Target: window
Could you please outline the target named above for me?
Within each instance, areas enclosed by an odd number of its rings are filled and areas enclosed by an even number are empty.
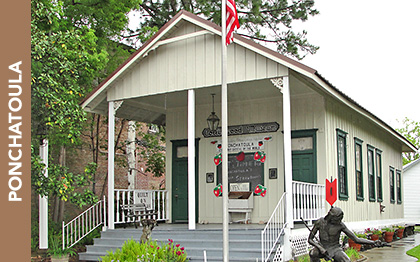
[[[394,168],[392,167],[390,167],[389,175],[390,185],[390,201],[391,203],[395,203],[395,196],[394,179],[395,179],[394,176],[395,176],[394,173]]]
[[[363,141],[357,138],[355,138],[355,165],[356,185],[356,199],[362,201],[364,200],[363,183],[363,178],[362,157],[362,145]]]
[[[368,175],[368,179],[369,197],[369,201],[375,201],[375,182],[374,163],[374,149],[372,146],[368,145],[367,149],[368,153],[367,155]]]
[[[346,200],[348,199],[347,176],[347,153],[346,136],[348,134],[338,129],[337,130],[337,143],[338,175],[339,198],[342,200]]]
[[[401,186],[401,172],[400,170],[396,170],[396,179],[397,195],[397,203],[400,204],[402,203],[402,199]]]
[[[382,202],[383,201],[382,186],[382,151],[378,149],[376,149],[376,177],[377,195],[377,200],[378,202]]]

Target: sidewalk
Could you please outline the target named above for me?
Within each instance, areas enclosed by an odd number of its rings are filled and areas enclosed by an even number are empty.
[[[396,261],[412,262],[410,261],[416,262],[418,259],[407,255],[406,252],[416,246],[420,244],[420,234],[416,234],[412,235],[397,241],[392,242],[392,247],[374,248],[361,253],[368,258],[368,261],[395,262]]]

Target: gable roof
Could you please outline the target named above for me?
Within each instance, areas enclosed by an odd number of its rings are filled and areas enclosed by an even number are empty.
[[[187,11],[182,10],[167,23],[150,39],[146,42],[111,74],[86,97],[80,104],[86,111],[95,112],[94,107],[107,102],[107,91],[114,82],[118,80],[123,73],[140,62],[151,51],[155,49],[161,44],[166,41],[170,41],[170,33],[178,28],[182,22],[187,21],[205,30],[193,33],[188,36],[203,34],[208,32],[221,37],[221,27],[212,22],[204,19]],[[331,84],[314,69],[281,54],[244,37],[234,34],[234,43],[276,62],[304,76],[324,89],[324,91],[333,97],[369,119],[376,124],[387,131],[397,139],[401,141],[403,145],[403,151],[416,151],[417,149],[413,144],[387,124],[353,100]],[[181,36],[173,38],[183,38]]]

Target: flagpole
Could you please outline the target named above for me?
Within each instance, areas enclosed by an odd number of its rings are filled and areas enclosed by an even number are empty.
[[[222,177],[222,187],[223,192],[222,196],[223,208],[223,262],[229,262],[229,227],[228,198],[228,194],[229,190],[228,185],[228,133],[227,135],[228,126],[227,93],[227,57],[226,34],[226,0],[222,0],[222,57],[221,88],[222,110]]]

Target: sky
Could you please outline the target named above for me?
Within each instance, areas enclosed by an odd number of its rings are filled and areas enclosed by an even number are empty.
[[[416,121],[420,121],[420,64],[420,17],[418,13],[420,6],[420,0],[403,0],[399,1],[381,0],[354,0],[350,1],[338,0],[315,0],[315,6],[321,13],[296,27],[307,30],[309,42],[320,47],[316,55],[308,55],[301,62],[315,69],[337,88],[394,128],[402,126],[396,119],[401,120],[406,117]]]
[[[400,123],[405,117],[420,122],[420,83],[418,76],[420,76],[420,16],[418,12],[420,8],[420,0],[350,0],[315,0],[315,6],[320,14],[303,23],[295,22],[291,26],[300,31],[304,29],[308,32],[307,38],[310,43],[320,47],[316,55],[309,55],[299,62],[315,69],[332,84],[359,104],[394,128],[401,127]],[[136,18],[132,18],[133,25],[137,23]]]

